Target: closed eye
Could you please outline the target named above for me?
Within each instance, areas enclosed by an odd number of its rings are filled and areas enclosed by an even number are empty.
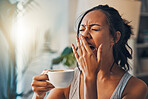
[[[79,31],[84,31],[84,29],[80,29]]]
[[[91,29],[94,31],[99,31],[99,29]]]

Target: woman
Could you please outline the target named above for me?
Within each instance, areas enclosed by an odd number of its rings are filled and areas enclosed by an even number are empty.
[[[57,89],[48,82],[45,81],[49,79],[46,74],[42,74],[33,78],[32,87],[35,93],[33,97],[36,99],[43,99],[47,91],[51,90],[46,99],[122,99],[145,99],[147,92],[147,85],[141,80],[132,76],[127,72],[129,69],[129,65],[127,59],[132,57],[132,52],[131,55],[127,49],[128,47],[132,51],[132,50],[127,43],[127,41],[130,37],[132,33],[131,30],[131,26],[129,26],[127,21],[122,19],[117,10],[113,8],[106,5],[99,5],[85,12],[81,18],[78,26],[77,37],[78,52],[73,44],[72,45],[73,51],[76,58],[79,66],[75,71],[74,79],[69,88],[61,89]]]

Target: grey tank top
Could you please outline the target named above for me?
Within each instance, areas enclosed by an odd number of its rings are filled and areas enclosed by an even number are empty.
[[[80,70],[79,72],[78,68],[75,68],[74,78],[71,84],[71,86],[69,95],[69,99],[80,99],[79,88],[80,90]],[[121,99],[122,95],[123,92],[125,87],[127,84],[127,83],[132,76],[127,72],[126,72],[121,79],[115,90],[112,95],[110,99]]]

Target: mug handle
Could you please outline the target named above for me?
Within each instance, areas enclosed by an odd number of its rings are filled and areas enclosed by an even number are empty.
[[[46,74],[48,76],[48,71],[49,71],[51,70],[44,69],[42,73],[40,74]],[[46,80],[46,81],[52,83],[48,80]],[[49,78],[50,77],[48,77],[48,78]]]

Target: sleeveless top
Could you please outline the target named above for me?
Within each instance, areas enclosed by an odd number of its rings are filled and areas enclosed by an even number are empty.
[[[71,84],[70,92],[69,95],[69,99],[80,99],[79,88],[80,90],[80,70],[79,72],[78,68],[75,68],[74,78]],[[110,99],[121,99],[122,94],[126,85],[127,85],[127,83],[132,76],[127,72],[126,72],[121,79],[115,90],[112,95]]]

